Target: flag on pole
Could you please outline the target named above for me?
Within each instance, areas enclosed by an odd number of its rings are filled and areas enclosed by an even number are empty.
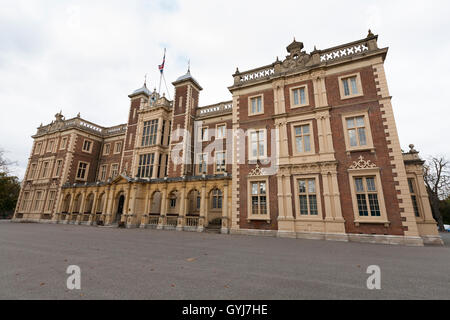
[[[159,68],[160,73],[162,74],[164,70],[165,60],[166,49],[164,49],[164,55],[162,64],[158,66]]]

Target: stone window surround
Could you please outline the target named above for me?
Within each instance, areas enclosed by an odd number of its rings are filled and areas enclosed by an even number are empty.
[[[264,94],[262,93],[254,95],[248,97],[248,116],[254,116],[264,114]],[[251,112],[251,103],[252,99],[257,98],[257,97],[261,97],[261,112],[257,112],[257,111],[254,113]]]
[[[78,161],[77,168],[75,176],[75,180],[82,181],[87,181],[88,176],[89,172],[90,163],[85,161]],[[81,162],[82,163],[86,164],[86,168],[85,170],[84,177],[82,178],[78,178],[78,173],[80,166]]]
[[[321,199],[320,183],[319,174],[310,174],[306,175],[293,175],[294,183],[295,207],[295,219],[299,221],[305,220],[310,221],[323,221],[323,212],[322,208]],[[300,215],[300,207],[298,181],[304,179],[315,180],[317,207],[318,215],[310,215],[308,212],[308,215]]]
[[[361,77],[359,72],[355,73],[347,74],[346,75],[340,76],[338,78],[339,89],[340,95],[341,100],[349,99],[357,97],[364,96],[364,93],[362,88]],[[345,95],[344,91],[344,87],[342,81],[344,79],[350,78],[356,76],[356,83],[358,91],[358,93],[356,94]]]
[[[56,194],[57,196],[57,189],[49,189],[47,194],[47,198],[45,201],[44,209],[43,212],[47,213],[51,213],[52,211],[53,205],[54,207],[55,202],[57,199]],[[50,197],[53,191],[54,197],[52,200]],[[52,207],[50,208],[48,208],[51,203],[52,205]]]
[[[43,148],[43,141],[38,141],[40,142],[36,142],[35,151],[34,149],[34,154],[40,154]]]
[[[105,181],[107,178],[108,168],[108,164],[103,164],[101,165],[100,165],[99,169],[98,180],[101,181]],[[103,173],[102,169],[105,168],[105,175],[103,179],[102,178],[102,171]]]
[[[69,137],[67,136],[63,137],[62,136],[60,146],[60,150],[62,150],[66,149],[69,139]]]
[[[198,141],[201,142],[209,141],[209,127],[207,126],[202,126],[200,127],[199,128]],[[206,133],[204,137],[202,137],[203,128],[204,129],[206,129]]]
[[[53,153],[56,151],[54,150],[56,145],[57,145],[57,139],[55,138],[53,139],[48,140],[48,142],[46,148],[46,152],[49,153]],[[49,151],[49,147],[52,146],[52,147]],[[51,142],[53,142],[53,145],[51,145]]]
[[[92,153],[93,148],[93,144],[94,144],[93,140],[84,138],[83,141],[82,148],[82,152],[88,153]],[[85,148],[85,144],[86,142],[90,142],[89,149],[90,150],[86,150]]]
[[[114,176],[113,175],[113,169],[114,165],[117,165],[117,175],[115,176],[119,175],[119,163],[112,163],[111,162],[110,167],[109,177],[113,179],[116,177]]]
[[[290,95],[290,109],[293,109],[302,107],[309,106],[310,103],[309,102],[308,86],[307,84],[303,84],[301,85],[295,86],[289,89]],[[305,90],[305,103],[303,104],[300,103],[296,105],[294,103],[294,91],[302,88],[306,89]]]
[[[291,127],[291,138],[292,144],[291,142],[292,150],[292,156],[303,156],[315,154],[315,148],[314,133],[313,120],[301,120],[303,121],[298,121],[289,123]],[[309,125],[310,127],[310,142],[311,150],[306,152],[298,152],[296,146],[296,142],[295,127],[299,126],[303,126],[304,125]]]
[[[248,130],[247,133],[248,154],[248,160],[253,161],[258,160],[262,160],[267,159],[267,130],[264,126],[263,128],[253,128]],[[258,131],[263,131],[264,133],[264,154],[261,156],[258,155],[255,157],[252,156],[251,143],[251,134]]]
[[[270,216],[270,199],[269,180],[269,176],[248,176],[247,179],[247,221],[256,220],[263,220],[269,222],[270,222],[271,217]],[[265,182],[266,184],[266,209],[267,213],[264,215],[253,215],[252,212],[252,196],[251,183],[253,182]]]
[[[34,179],[36,175],[36,173],[38,169],[38,162],[34,162],[30,164],[29,172],[26,180],[29,181]],[[34,166],[34,171],[33,169]]]
[[[34,191],[33,198],[31,204],[30,212],[39,213],[41,213],[42,209],[43,209],[42,206],[45,205],[45,201],[47,190],[43,189],[38,189]],[[39,192],[41,192],[41,196],[38,200],[37,197]],[[38,206],[35,210],[37,200],[38,202],[39,200]]]
[[[197,156],[196,160],[198,161],[195,166],[195,171],[198,175],[207,174],[208,166],[208,158],[209,158],[207,153],[197,153],[196,158]],[[200,162],[200,156],[204,156],[202,155],[206,155],[206,161],[201,163]],[[205,166],[204,171],[200,171],[200,164],[204,165]]]
[[[344,132],[344,137],[346,148],[347,155],[348,154],[353,151],[359,151],[368,150],[373,152],[375,149],[373,143],[372,134],[368,109],[363,110],[351,112],[342,113],[341,115],[343,128]],[[364,120],[367,145],[361,146],[351,147],[348,134],[347,123],[346,118],[358,117],[359,116],[363,116]]]
[[[388,221],[383,191],[380,174],[380,168],[373,168],[369,169],[349,169],[348,172],[350,187],[351,195],[354,217],[354,222],[358,227],[360,223],[365,223],[384,224],[385,226],[389,226],[390,222]],[[378,196],[378,200],[380,211],[380,217],[370,216],[364,217],[359,215],[355,186],[355,177],[375,177],[375,184]]]

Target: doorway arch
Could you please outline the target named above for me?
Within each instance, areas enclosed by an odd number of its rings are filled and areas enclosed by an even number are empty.
[[[118,198],[117,211],[115,216],[114,223],[116,223],[120,222],[122,214],[123,214],[124,207],[125,201],[125,197],[122,193]]]

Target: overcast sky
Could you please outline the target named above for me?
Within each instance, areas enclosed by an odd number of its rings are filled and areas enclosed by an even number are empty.
[[[128,94],[141,86],[147,73],[149,88],[157,87],[159,82],[158,66],[161,62],[164,48],[167,48],[165,74],[171,97],[173,93],[172,81],[186,72],[188,58],[191,62],[191,73],[202,86],[200,106],[231,99],[227,86],[232,84],[232,76],[237,66],[242,71],[271,63],[287,54],[285,47],[295,38],[304,43],[307,52],[313,51],[314,45],[322,49],[364,38],[369,27],[378,36],[379,47],[390,47],[385,66],[402,147],[406,151],[410,143],[414,144],[423,157],[440,153],[450,158],[449,138],[450,64],[450,4],[448,0],[438,1],[344,1],[261,1],[235,0],[219,1],[144,1],[18,1],[0,0],[0,147],[6,151],[7,158],[19,162],[13,173],[23,177],[32,143],[32,137],[40,123],[46,124],[54,120],[54,114],[61,110],[68,119],[80,112],[82,117],[103,126],[110,126],[126,122],[129,105]]]

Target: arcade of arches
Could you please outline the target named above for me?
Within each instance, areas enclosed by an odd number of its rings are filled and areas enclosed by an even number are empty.
[[[222,233],[227,233],[231,225],[231,186],[229,179],[192,181],[166,182],[151,182],[134,181],[124,176],[120,176],[109,184],[101,185],[90,185],[64,188],[57,212],[53,216],[53,222],[91,225],[95,224],[112,225],[122,223],[127,227],[152,227],[160,229],[169,229],[203,231],[205,227],[220,227]]]

